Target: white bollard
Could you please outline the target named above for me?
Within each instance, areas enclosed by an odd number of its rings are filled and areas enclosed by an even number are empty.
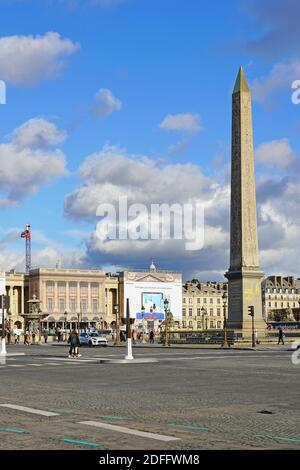
[[[125,358],[126,360],[130,360],[134,359],[133,355],[132,354],[132,339],[130,338],[128,338],[126,342],[126,354]]]
[[[7,354],[6,347],[6,339],[4,338],[2,338],[1,349],[0,355],[3,356]]]

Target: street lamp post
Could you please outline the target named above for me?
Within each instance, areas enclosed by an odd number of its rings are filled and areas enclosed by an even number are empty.
[[[79,335],[80,321],[80,314],[78,311],[77,316],[77,327],[78,333]]]
[[[116,331],[114,345],[116,346],[120,346],[120,329],[119,312],[119,308],[118,304],[115,304],[114,308],[116,317]]]
[[[164,342],[163,346],[166,347],[170,346],[169,345],[168,340],[168,315],[169,309],[168,311],[169,303],[169,302],[167,298],[166,297],[164,301],[165,319],[165,329]]]
[[[141,343],[144,344],[146,343],[145,334],[145,309],[143,305],[141,309],[142,313],[142,339]]]
[[[226,312],[227,298],[227,294],[225,290],[222,296],[223,302],[223,312],[224,318],[223,316],[223,321],[224,337],[223,348],[227,348],[230,347],[227,336],[227,323]]]
[[[68,312],[66,310],[64,313],[65,320],[64,324],[65,340],[66,342],[67,340],[67,316]]]
[[[38,311],[39,317],[39,343],[41,343],[41,319],[42,311],[39,307]]]

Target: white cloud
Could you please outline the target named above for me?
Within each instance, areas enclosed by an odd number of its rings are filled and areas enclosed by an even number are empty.
[[[117,205],[119,196],[127,195],[129,204],[136,203],[144,203],[148,209],[151,203],[171,203],[201,202],[205,209],[205,244],[202,250],[195,252],[186,252],[184,240],[100,240],[94,229],[88,239],[85,235],[86,251],[85,262],[89,265],[113,265],[121,269],[125,267],[147,267],[153,257],[160,268],[181,270],[185,277],[220,279],[229,265],[229,235],[230,223],[229,216],[230,194],[229,178],[222,182],[218,181],[220,176],[207,178],[202,172],[199,166],[189,163],[183,165],[156,162],[145,156],[128,155],[125,150],[111,146],[106,146],[100,151],[87,157],[80,169],[83,183],[65,198],[65,213],[75,219],[97,223],[96,210],[100,203],[111,203]],[[297,179],[291,176],[268,175],[269,180],[260,174],[257,183],[260,258],[262,270],[268,274],[279,273],[299,276],[298,268],[300,261],[298,246],[298,238],[300,223],[300,191]],[[267,142],[258,148],[258,158],[267,165],[273,165],[291,171],[294,153],[286,138],[272,142]]]
[[[9,206],[17,204],[18,202],[38,190],[41,185],[49,183],[59,177],[66,175],[66,158],[63,152],[58,148],[52,148],[52,146],[62,141],[65,137],[65,133],[61,132],[51,123],[43,119],[37,118],[28,121],[12,132],[9,142],[0,144],[0,206]]]
[[[106,145],[101,151],[87,157],[80,169],[80,173],[83,179],[83,184],[77,188],[65,198],[65,211],[67,215],[79,220],[86,220],[97,224],[96,211],[99,204],[109,203],[118,208],[119,196],[127,196],[129,205],[133,203],[143,203],[150,211],[150,205],[166,203],[170,205],[176,203],[180,204],[201,202],[205,208],[205,253],[211,249],[221,252],[217,255],[218,264],[226,255],[226,246],[229,242],[228,233],[223,228],[224,213],[228,211],[229,206],[228,187],[222,187],[212,179],[203,175],[200,167],[191,163],[179,164],[160,163],[144,156],[128,155],[125,150],[112,146]],[[190,270],[199,269],[202,257],[208,256],[200,252],[186,252],[185,247],[186,240],[101,240],[93,231],[86,243],[87,251],[87,262],[99,265],[108,264],[127,266],[135,263],[140,266],[149,264],[148,260],[154,257],[167,267],[177,269]]]
[[[253,81],[251,86],[253,99],[262,102],[268,103],[274,95],[284,89],[291,95],[293,90],[291,88],[292,83],[300,77],[300,61],[297,59],[286,62],[276,63],[268,74],[262,77],[258,78]]]
[[[60,130],[52,123],[42,118],[32,118],[13,131],[11,137],[12,143],[20,147],[34,147],[41,148],[58,145],[64,141],[67,136],[66,132]]]
[[[255,157],[257,162],[264,165],[271,167],[275,167],[281,169],[285,169],[289,168],[292,164],[296,162],[297,156],[296,152],[294,152],[290,145],[289,140],[285,138],[281,139],[267,142],[260,144],[255,151]]]
[[[203,130],[200,115],[196,114],[186,113],[171,115],[167,115],[160,124],[159,127],[164,130],[169,131],[180,131],[190,133],[195,133]]]
[[[92,110],[95,117],[101,117],[99,118],[106,117],[114,111],[120,111],[122,107],[122,103],[119,99],[115,97],[109,89],[105,89],[101,88],[97,93],[95,97],[93,108]]]
[[[63,38],[56,32],[49,32],[41,36],[22,36],[18,35],[3,37],[0,38],[0,75],[1,79],[9,83],[30,85],[34,84],[42,80],[56,77],[64,65],[67,58],[73,54],[78,50],[79,45],[67,38]]]

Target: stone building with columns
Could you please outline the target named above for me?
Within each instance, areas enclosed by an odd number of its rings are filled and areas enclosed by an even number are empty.
[[[262,281],[262,292],[263,308],[266,321],[270,322],[275,321],[300,321],[300,279],[297,279],[292,276],[287,276],[285,277],[277,275],[273,275],[266,278]]]
[[[10,299],[10,307],[8,311],[8,320],[10,329],[16,328],[23,329],[24,327],[24,319],[23,317],[24,313],[28,313],[29,288],[28,285],[29,283],[28,276],[23,273],[17,272],[13,269],[5,273],[5,281],[6,295],[8,295]]]
[[[187,282],[183,285],[182,300],[182,320],[179,327],[184,330],[198,330],[223,329],[224,323],[224,309],[222,296],[227,290],[227,283],[218,282],[209,282],[205,283],[199,282]]]
[[[24,330],[24,315],[30,311],[28,301],[35,296],[40,300],[40,308],[43,314],[43,326],[53,332],[57,327],[70,329],[77,326],[78,322],[82,328],[94,326],[101,329],[109,329],[115,320],[114,305],[118,303],[118,277],[100,270],[84,269],[58,268],[42,268],[32,269],[28,275],[11,271],[6,274],[6,290],[10,298],[10,305],[9,320],[12,328],[16,326]]]

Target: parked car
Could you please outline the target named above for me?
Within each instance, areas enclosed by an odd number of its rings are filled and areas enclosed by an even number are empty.
[[[88,332],[90,333],[80,333],[79,338],[81,346],[82,345],[86,345],[90,347],[97,346],[107,346],[108,342],[106,338],[96,333]]]

